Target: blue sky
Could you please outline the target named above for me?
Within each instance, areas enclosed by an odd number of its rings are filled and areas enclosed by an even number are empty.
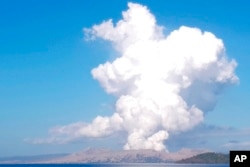
[[[114,111],[115,97],[106,94],[98,82],[92,78],[91,70],[100,64],[112,59],[116,56],[109,43],[101,40],[93,41],[84,41],[83,28],[89,28],[111,18],[115,21],[121,19],[121,12],[127,9],[127,1],[120,0],[98,1],[77,0],[67,1],[12,1],[0,1],[0,116],[0,156],[27,155],[78,151],[87,147],[104,147],[117,149],[121,148],[124,136],[115,135],[101,139],[87,139],[65,144],[33,144],[27,141],[34,138],[48,136],[48,130],[53,127],[82,121],[91,122],[97,115],[110,116]],[[240,80],[239,84],[227,87],[221,95],[214,110],[206,113],[205,120],[201,125],[181,135],[176,134],[166,142],[170,150],[177,150],[183,147],[198,148],[204,146],[209,149],[223,151],[228,149],[221,145],[236,148],[240,147],[250,148],[250,127],[249,122],[250,110],[250,76],[248,72],[250,59],[249,55],[250,49],[248,44],[250,39],[250,11],[248,10],[249,2],[245,1],[211,1],[205,2],[196,0],[186,1],[157,1],[141,0],[136,2],[147,6],[155,16],[158,24],[164,26],[167,33],[183,25],[200,28],[202,30],[211,32],[223,40],[228,57],[233,58],[238,62],[236,73]],[[117,143],[113,143],[113,139],[119,139]],[[197,142],[193,142],[195,140],[189,136],[196,137]]]

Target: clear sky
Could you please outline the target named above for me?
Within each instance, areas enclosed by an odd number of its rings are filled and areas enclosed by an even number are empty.
[[[98,81],[92,78],[91,71],[99,65],[116,58],[117,54],[109,43],[103,40],[89,41],[84,40],[83,28],[89,28],[111,18],[115,22],[122,18],[122,12],[128,9],[127,1],[121,0],[114,0],[104,1],[92,0],[50,1],[46,0],[34,1],[2,0],[0,4],[0,140],[0,156],[28,155],[54,153],[65,153],[78,151],[90,147],[102,147],[114,149],[121,149],[124,144],[126,136],[119,134],[98,138],[84,138],[64,143],[35,143],[33,139],[42,138],[47,138],[50,129],[57,126],[62,126],[78,122],[90,123],[97,115],[110,116],[115,112],[115,104],[117,97],[107,94]],[[183,148],[204,148],[219,151],[224,151],[243,148],[250,149],[250,111],[250,76],[249,72],[250,54],[249,42],[250,38],[250,12],[249,8],[250,2],[241,0],[235,1],[220,0],[204,1],[194,0],[164,1],[140,0],[135,2],[146,6],[155,17],[158,25],[166,27],[163,32],[167,34],[183,25],[190,27],[196,27],[202,30],[211,32],[218,38],[222,39],[225,47],[227,56],[231,59],[235,59],[237,63],[236,74],[239,79],[239,84],[231,85],[223,89],[223,93],[218,96],[217,104],[213,111],[205,112],[204,121],[190,130],[179,134],[173,134],[166,142],[168,149],[174,151]]]

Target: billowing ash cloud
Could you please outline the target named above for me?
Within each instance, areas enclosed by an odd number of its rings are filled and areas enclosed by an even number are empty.
[[[127,134],[127,141],[124,146],[124,149],[143,149],[166,150],[164,143],[172,133],[184,131],[192,128],[203,121],[205,112],[214,108],[216,97],[222,88],[229,84],[236,83],[238,79],[234,72],[237,65],[234,60],[229,60],[226,56],[223,41],[210,32],[202,32],[200,29],[183,26],[167,35],[162,34],[164,27],[157,25],[154,15],[144,6],[133,3],[128,3],[129,9],[122,13],[122,19],[114,24],[111,19],[84,31],[90,39],[100,38],[112,43],[115,49],[119,52],[120,56],[113,61],[102,64],[92,70],[92,74],[94,79],[98,80],[107,93],[111,94],[117,97],[116,110],[112,116],[108,117],[97,116],[91,124],[75,124],[54,128],[53,131],[60,135],[80,137],[100,137],[107,136],[118,131],[125,131]]]

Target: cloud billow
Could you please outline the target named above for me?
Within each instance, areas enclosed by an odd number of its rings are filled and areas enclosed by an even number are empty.
[[[226,57],[223,41],[210,32],[202,32],[200,29],[183,26],[167,35],[162,34],[164,27],[157,25],[155,17],[146,7],[139,4],[132,3],[128,3],[129,10],[122,12],[122,19],[115,23],[111,20],[105,21],[100,24],[84,30],[89,39],[93,40],[99,38],[111,42],[120,55],[114,61],[101,64],[91,71],[94,79],[98,80],[107,93],[111,94],[117,97],[115,113],[109,117],[98,116],[89,124],[85,124],[81,126],[76,126],[75,124],[58,127],[53,130],[58,136],[62,135],[80,137],[101,137],[110,135],[116,132],[123,131],[127,133],[127,140],[124,145],[124,149],[144,149],[167,150],[164,143],[172,133],[185,131],[192,128],[204,120],[204,112],[213,109],[216,101],[217,96],[226,85],[236,83],[238,79],[234,72],[237,65],[236,60],[230,60]]]

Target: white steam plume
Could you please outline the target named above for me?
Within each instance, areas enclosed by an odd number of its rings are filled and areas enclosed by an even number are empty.
[[[109,135],[117,131],[126,131],[128,135],[124,149],[143,149],[166,150],[164,142],[168,137],[172,133],[188,130],[203,121],[204,112],[213,108],[215,104],[217,94],[224,86],[238,81],[238,77],[233,73],[237,65],[234,60],[229,60],[225,55],[223,41],[210,32],[203,32],[199,29],[182,26],[178,29],[165,36],[163,33],[163,27],[157,25],[155,18],[145,6],[133,3],[128,3],[129,9],[122,13],[123,18],[115,24],[111,20],[105,21],[99,25],[95,25],[90,29],[85,29],[85,33],[92,39],[99,38],[112,42],[115,48],[121,55],[112,62],[107,62],[98,66],[92,70],[92,74],[95,79],[99,81],[107,93],[115,95],[118,99],[116,103],[116,111],[111,117],[103,117],[99,116],[94,119],[92,123],[80,126],[74,124],[54,129],[58,134],[92,137],[100,137]]]

